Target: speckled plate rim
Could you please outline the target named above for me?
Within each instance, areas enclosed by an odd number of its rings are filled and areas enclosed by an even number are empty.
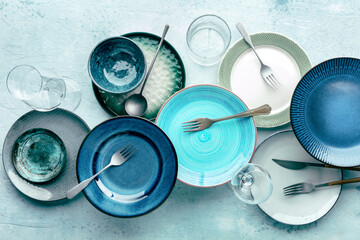
[[[174,154],[176,163],[175,166],[175,175],[173,180],[170,184],[171,186],[170,190],[167,194],[166,196],[159,204],[148,211],[144,212],[143,213],[130,216],[124,216],[114,215],[110,213],[105,211],[94,204],[84,191],[83,190],[83,194],[90,204],[103,213],[110,216],[120,218],[134,218],[142,216],[154,211],[154,210],[158,208],[168,199],[172,192],[176,183],[178,170],[178,160],[177,156],[176,151],[170,139],[164,131],[154,123],[147,119],[141,117],[129,116],[118,116],[104,121],[95,126],[89,133],[83,141],[79,149],[80,154],[80,150],[83,146],[87,138],[92,131],[104,123],[115,119],[126,118],[134,118],[142,120],[147,122],[153,125],[159,129],[159,131],[163,133],[165,138],[167,139],[172,147],[172,150]],[[78,171],[77,172],[78,166],[78,159],[77,157],[76,166],[76,174],[78,182],[80,182]]]
[[[293,105],[294,99],[293,101],[295,94],[296,96],[296,91],[300,85],[302,80],[307,74],[311,74],[312,71],[327,62],[334,61],[338,61],[342,59],[348,59],[355,60],[360,62],[360,59],[352,57],[335,57],[337,58],[332,58],[324,61],[320,63],[315,66],[305,74],[297,85],[293,94],[291,102],[290,109],[291,126],[297,139],[306,152],[312,156],[314,158],[326,164],[327,164],[340,167],[350,167],[359,166],[357,165],[350,165],[342,166],[332,163],[334,162],[329,162],[324,159],[321,159],[317,156],[315,156],[314,152],[309,150],[304,144],[304,142],[300,139],[299,135],[299,131],[303,131],[305,130],[309,132],[309,130],[304,128],[300,129],[297,129],[301,127],[296,126],[294,123],[299,121],[294,121],[295,117],[293,116],[292,112],[294,112],[294,108],[295,106]]]
[[[183,78],[182,83],[181,89],[185,88],[186,82],[186,75],[185,66],[182,59],[180,55],[176,50],[165,38],[163,44],[174,54],[177,60],[179,60],[179,65],[181,68]],[[104,102],[101,97],[99,92],[99,88],[93,83],[92,84],[92,88],[95,96],[98,102],[103,109],[111,116],[121,116],[112,111]],[[146,32],[131,32],[129,33],[123,34],[122,36],[129,38],[137,36],[145,36],[151,38],[156,38],[154,39],[159,40],[162,38],[154,34]],[[149,119],[147,120],[153,121],[157,118],[151,118],[153,119]]]
[[[9,178],[14,187],[29,198],[44,202],[51,202],[66,199],[66,193],[68,190],[68,188],[64,189],[63,196],[59,197],[55,197],[45,198],[43,192],[38,192],[42,190],[41,186],[48,183],[40,183],[36,184],[28,181],[22,178],[17,172],[13,165],[11,156],[8,155],[8,151],[11,155],[12,150],[5,150],[10,143],[12,148],[11,142],[8,142],[12,130],[16,125],[20,119],[26,118],[27,119],[22,121],[29,121],[29,116],[35,114],[39,114],[44,113],[33,110],[28,112],[23,115],[13,123],[6,136],[3,144],[2,153],[2,157],[3,165],[5,172]],[[68,114],[74,117],[78,122],[82,124],[88,135],[90,131],[89,127],[84,120],[74,113],[64,109],[57,108],[57,109],[51,111],[50,113],[54,111],[61,111],[65,114]],[[25,184],[30,184],[32,190],[38,190],[37,195],[41,195],[43,197],[38,197],[30,191],[26,191],[20,186]],[[74,162],[74,182],[71,184],[77,184],[76,179],[76,164],[78,149],[76,149],[73,160]],[[21,178],[21,183],[14,183],[14,182],[11,176],[9,176],[9,171],[12,171],[12,174],[16,174],[17,178]],[[69,144],[63,139],[59,135],[54,129],[48,129],[54,132],[64,143],[66,148]],[[65,165],[65,169],[68,163],[69,159],[69,149],[66,149],[67,153],[67,157]],[[38,128],[38,125],[30,128],[24,128],[23,132],[34,128]],[[10,164],[11,161],[11,169],[6,168],[6,164]],[[57,179],[57,178],[48,181],[51,183]],[[64,175],[64,170],[58,175]],[[16,138],[11,141],[15,142]],[[42,125],[41,128],[46,129]],[[86,136],[84,133],[84,138]],[[71,172],[67,174],[72,174]]]
[[[87,70],[88,68],[88,73],[92,81],[92,83],[96,85],[96,86],[104,91],[115,94],[122,94],[130,92],[134,90],[144,81],[146,73],[147,68],[147,64],[146,60],[145,55],[142,50],[139,46],[138,46],[139,45],[129,38],[125,36],[113,36],[115,37],[110,37],[103,40],[96,44],[96,45],[92,50],[89,55],[88,59]],[[92,74],[91,69],[91,60],[94,53],[97,48],[101,45],[110,40],[114,40],[112,39],[125,39],[131,42],[140,49],[140,51],[141,55],[144,60],[144,72],[140,80],[131,88],[127,90],[122,92],[118,92],[112,91],[105,89],[96,82]]]
[[[305,51],[294,41],[280,34],[271,32],[262,32],[251,35],[251,37],[254,46],[275,46],[287,52],[295,61],[299,69],[301,77],[305,75],[311,68],[311,62]],[[225,54],[220,64],[218,72],[218,84],[230,90],[231,90],[231,75],[232,69],[237,60],[246,50],[250,49],[250,46],[242,39],[240,39],[231,46]],[[271,128],[281,126],[290,122],[290,105],[284,110],[274,115],[262,116],[258,116],[254,117],[257,127],[264,128]]]
[[[323,218],[325,216],[331,211],[338,201],[342,192],[343,186],[344,185],[340,185],[340,191],[336,200],[331,208],[323,215],[317,219],[311,222],[308,222],[303,224],[299,224],[295,225],[296,224],[290,224],[284,221],[279,220],[281,219],[276,219],[269,215],[266,211],[261,208],[261,204],[257,204],[258,208],[265,214],[270,218],[271,218],[276,221],[287,225],[298,226],[302,225],[306,225],[319,220]],[[277,135],[280,134],[288,132],[293,132],[293,130],[282,130],[274,133],[265,138],[258,146],[255,151],[256,152],[258,148],[262,145],[268,140]],[[343,180],[343,173],[341,169],[341,180]]]
[[[195,84],[197,85],[193,85],[180,90],[172,95],[163,105],[159,111],[155,120],[155,124],[157,124],[158,117],[165,106],[174,96],[187,89],[198,86],[211,86],[223,89],[229,92],[239,99],[246,107],[248,109],[249,109],[247,105],[242,101],[240,97],[239,97],[228,89],[225,88],[221,86],[210,84]],[[232,180],[230,179],[223,183],[215,185],[209,186],[201,186],[190,184],[178,178],[177,179],[177,180],[187,185],[194,187],[202,188],[206,188],[217,187],[228,183]],[[250,157],[248,163],[252,161],[250,160],[252,159],[255,152],[257,140],[257,129],[255,123],[254,117],[252,117],[255,128],[254,127],[255,140],[254,138],[255,143],[254,144],[254,148]],[[237,168],[235,171],[238,170]]]

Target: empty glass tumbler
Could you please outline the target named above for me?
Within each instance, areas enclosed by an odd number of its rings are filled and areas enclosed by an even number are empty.
[[[30,65],[20,65],[13,68],[8,74],[6,82],[8,90],[12,95],[25,103],[35,110],[40,111],[49,111],[59,107],[69,110],[75,110],[78,106],[81,100],[81,92],[79,89],[77,84],[71,79],[64,77],[59,77],[52,73],[43,75],[34,67]]]
[[[197,63],[201,65],[209,66],[215,64],[220,61],[221,58],[224,54],[229,46],[231,38],[231,33],[229,28],[225,21],[221,18],[215,15],[204,15],[195,19],[190,25],[187,32],[187,44],[189,49],[189,53],[192,59]]]

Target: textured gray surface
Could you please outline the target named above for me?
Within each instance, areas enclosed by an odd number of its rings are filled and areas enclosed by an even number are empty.
[[[193,64],[187,54],[185,36],[187,27],[195,17],[207,13],[215,13],[228,22],[232,32],[232,43],[241,37],[234,26],[237,21],[242,21],[249,33],[262,32],[276,32],[287,36],[297,42],[308,54],[314,65],[326,59],[341,56],[360,57],[360,2],[355,0],[342,1],[330,0],[308,1],[282,0],[273,1],[267,0],[232,0],[220,2],[215,0],[169,1],[160,0],[146,1],[81,0],[77,1],[63,0],[54,1],[38,0],[2,0],[0,4],[0,107],[1,111],[0,132],[0,142],[2,143],[8,130],[18,117],[30,110],[27,106],[10,96],[5,90],[5,79],[11,68],[18,64],[31,64],[35,66],[51,68],[78,81],[83,92],[83,101],[75,113],[84,119],[91,128],[109,117],[97,103],[91,88],[91,82],[87,72],[87,61],[89,53],[98,42],[108,37],[135,31],[146,31],[160,35],[165,23],[170,23],[170,29],[166,38],[178,51],[183,58],[187,73],[187,86],[199,83],[216,83],[216,78],[218,65],[206,68]],[[205,189],[194,188],[178,182],[168,200],[157,210],[145,216],[132,219],[119,219],[108,216],[94,209],[82,195],[71,201],[44,204],[27,198],[13,187],[1,165],[0,170],[0,239],[7,239],[95,239],[101,238],[136,239],[254,239],[287,239],[291,237],[295,239],[356,239],[360,233],[360,191],[355,190],[356,184],[345,186],[338,202],[330,213],[317,222],[304,226],[289,226],[278,223],[269,218],[256,207],[244,204],[238,200],[227,186]],[[267,135],[275,130],[259,131],[258,143]],[[355,173],[345,173],[345,177],[357,176]]]

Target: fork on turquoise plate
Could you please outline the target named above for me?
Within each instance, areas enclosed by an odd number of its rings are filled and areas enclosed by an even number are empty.
[[[210,127],[213,124],[217,122],[236,118],[249,117],[259,115],[266,115],[270,113],[271,112],[271,108],[269,105],[265,104],[257,108],[226,117],[215,119],[203,118],[199,118],[188,121],[183,123],[183,131],[186,132],[191,132],[200,131]]]

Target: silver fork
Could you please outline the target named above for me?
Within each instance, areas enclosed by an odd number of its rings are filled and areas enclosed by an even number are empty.
[[[214,123],[217,122],[236,118],[247,117],[258,115],[265,115],[270,113],[271,112],[271,108],[269,105],[265,104],[260,107],[250,110],[237,114],[221,118],[215,119],[203,118],[199,118],[195,119],[182,123],[183,125],[183,131],[185,132],[189,132],[200,131],[205,129],[209,127]]]
[[[131,144],[128,144],[123,148],[115,153],[112,156],[109,164],[97,173],[91,177],[81,182],[68,191],[66,195],[68,199],[72,199],[73,198],[84,189],[87,187],[90,182],[102,172],[112,166],[119,166],[121,165],[129,159],[136,151],[135,147]]]
[[[303,183],[294,184],[287,187],[283,188],[284,192],[284,195],[287,196],[299,194],[309,193],[313,191],[318,188],[330,186],[345,184],[350,183],[360,182],[360,177],[356,178],[349,179],[331,182],[320,184],[315,185],[311,183],[301,182]]]
[[[246,31],[243,25],[239,22],[236,25],[237,28],[239,32],[240,32],[244,39],[250,46],[254,52],[260,63],[261,64],[260,73],[262,77],[268,85],[275,89],[279,88],[281,85],[274,75],[272,69],[268,66],[264,64],[258,55],[253,45],[252,41],[250,37]]]

